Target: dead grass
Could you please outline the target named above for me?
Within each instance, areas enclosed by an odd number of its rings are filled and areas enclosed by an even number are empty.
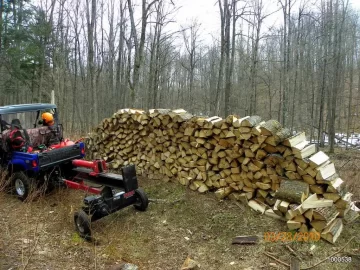
[[[272,252],[274,256],[286,262],[290,261],[290,253],[282,243],[267,243],[262,240],[265,231],[286,231],[285,223],[255,213],[246,206],[243,211],[235,204],[229,201],[217,201],[213,194],[200,195],[174,183],[164,183],[141,179],[141,183],[150,198],[166,200],[150,204],[147,212],[137,212],[132,206],[93,223],[94,236],[98,241],[97,245],[83,241],[74,231],[73,214],[80,206],[84,193],[72,190],[60,190],[30,203],[23,203],[3,192],[0,196],[0,269],[73,269],[103,269],[118,262],[125,261],[137,264],[142,269],[170,270],[179,268],[188,255],[201,264],[201,269],[242,269],[248,267],[255,269],[287,269],[277,264],[276,268],[269,265],[273,261],[261,254],[265,251]],[[360,229],[359,222],[346,227],[339,241],[333,246],[323,241],[312,243],[288,243],[303,259],[302,266],[311,265],[333,252],[335,247],[341,246]],[[261,240],[259,244],[252,246],[241,246],[231,245],[232,238],[238,235],[255,235],[259,236]],[[355,264],[339,265],[326,262],[316,269],[356,269]],[[356,238],[344,252],[360,254],[359,248],[360,239]],[[316,246],[313,256],[310,252],[310,247],[313,243]]]
[[[334,163],[337,171],[340,176],[346,183],[350,192],[353,194],[352,200],[356,201],[360,200],[360,150],[356,150],[350,149],[347,150],[342,148],[336,148],[334,154],[329,154],[330,158]],[[327,152],[327,148],[321,150]]]

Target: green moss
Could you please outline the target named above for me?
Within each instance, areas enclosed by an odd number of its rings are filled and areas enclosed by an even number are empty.
[[[80,237],[78,233],[73,233],[71,238],[71,242],[74,243],[78,244],[83,243],[84,240]]]

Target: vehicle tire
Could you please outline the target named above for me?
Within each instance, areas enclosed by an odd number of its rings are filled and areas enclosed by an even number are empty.
[[[91,223],[90,219],[86,213],[82,210],[79,211],[74,213],[74,218],[75,226],[76,230],[81,237],[87,240],[91,240]]]
[[[147,208],[149,203],[148,198],[145,192],[142,188],[139,188],[135,190],[136,202],[134,205],[135,209],[139,210],[140,211],[146,211]]]
[[[20,200],[24,201],[28,196],[32,187],[33,187],[33,181],[22,172],[16,172],[12,174],[11,179],[11,184],[13,188],[13,190],[16,195]]]

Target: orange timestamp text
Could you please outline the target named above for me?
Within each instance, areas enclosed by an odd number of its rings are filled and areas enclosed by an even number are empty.
[[[265,232],[264,235],[264,240],[267,242],[315,242],[320,240],[320,233],[318,232],[294,232],[296,233],[288,232]]]

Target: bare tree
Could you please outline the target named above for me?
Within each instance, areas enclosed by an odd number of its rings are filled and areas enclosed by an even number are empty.
[[[93,116],[89,119],[93,119],[94,123],[98,123],[98,105],[97,92],[95,86],[95,53],[94,49],[95,43],[94,37],[95,33],[96,11],[97,5],[96,6],[97,0],[90,0],[86,0],[86,7],[87,29],[87,33],[88,51],[87,60],[89,72],[88,76],[89,88],[91,100],[90,102],[93,102],[93,108],[91,116]]]
[[[198,53],[199,41],[199,35],[200,25],[195,19],[187,29],[183,28],[182,33],[186,51],[187,53],[187,57],[186,61],[182,62],[182,66],[186,69],[188,76],[188,96],[187,101],[192,109],[193,105],[194,87],[195,70],[197,62],[199,61]]]
[[[130,16],[132,37],[134,44],[135,48],[134,65],[132,80],[128,82],[130,82],[131,97],[131,101],[134,105],[139,102],[138,89],[140,74],[140,70],[143,60],[144,49],[146,33],[147,22],[149,14],[150,9],[155,3],[160,0],[154,0],[147,5],[146,0],[142,0],[142,7],[141,26],[140,39],[138,39],[136,27],[134,17],[134,13],[133,6],[131,0],[128,0],[128,7]]]

